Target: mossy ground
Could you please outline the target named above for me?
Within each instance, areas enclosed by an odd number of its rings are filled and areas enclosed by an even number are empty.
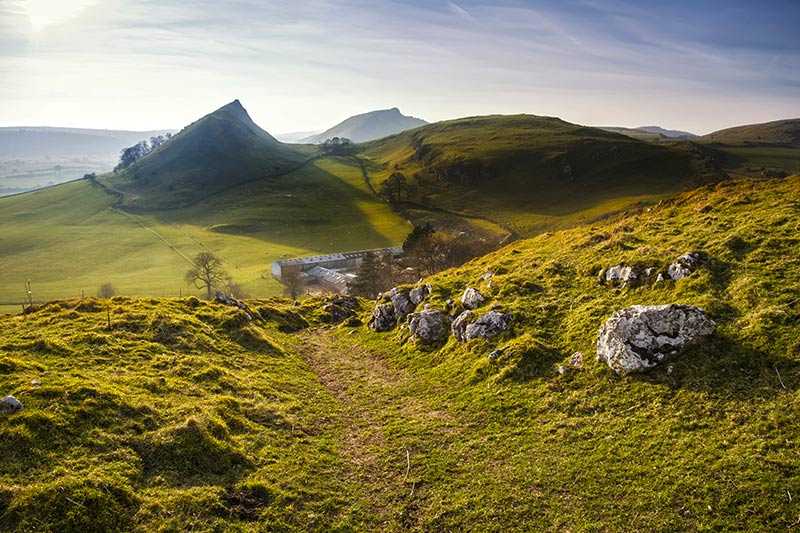
[[[431,278],[434,307],[474,285],[489,297],[483,309],[499,307],[515,315],[513,330],[493,340],[422,348],[409,339],[407,329],[376,335],[363,326],[324,326],[320,300],[249,302],[264,319],[249,323],[237,310],[194,300],[117,300],[54,303],[33,313],[0,319],[0,391],[22,399],[26,410],[0,420],[5,452],[0,459],[0,527],[11,530],[385,530],[564,531],[790,530],[800,526],[800,268],[800,177],[783,180],[732,182],[702,189],[604,222],[517,242],[493,254]],[[647,374],[620,378],[593,358],[598,327],[612,312],[629,304],[690,303],[704,308],[719,325],[714,338]],[[598,285],[597,270],[624,261],[661,267],[690,250],[703,250],[709,257],[704,268],[680,282],[620,290]],[[584,352],[584,368],[557,373],[575,351]],[[498,347],[503,355],[492,361],[487,355]],[[363,301],[362,321],[372,304]]]

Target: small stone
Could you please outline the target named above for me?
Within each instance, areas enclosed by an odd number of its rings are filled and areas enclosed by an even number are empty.
[[[430,294],[432,289],[431,285],[427,284],[419,287],[414,288],[409,291],[409,298],[414,305],[417,305],[426,299],[429,294]]]
[[[34,386],[39,386],[41,385],[41,381],[37,379],[33,379],[32,381],[31,379],[31,385]]]
[[[562,365],[558,365],[557,367],[557,371],[560,375],[564,376],[567,372],[567,368]]]
[[[583,367],[583,352],[576,352],[570,357],[569,364],[574,368],[578,368],[578,369]]]
[[[494,361],[496,360],[502,355],[502,351],[498,349],[496,349],[489,354],[489,359],[490,361]]]
[[[619,264],[600,271],[599,277],[602,284],[619,287],[633,287],[639,284],[641,278],[643,273],[639,268],[623,264]]]
[[[690,252],[681,256],[668,266],[667,273],[669,279],[676,281],[687,277],[697,270],[704,262],[704,254],[701,252]]]
[[[461,297],[461,303],[468,309],[475,309],[483,304],[485,300],[484,296],[476,289],[469,287],[464,291]]]
[[[23,409],[23,404],[13,396],[10,395],[5,397],[0,400],[0,414],[8,414],[17,412]]]

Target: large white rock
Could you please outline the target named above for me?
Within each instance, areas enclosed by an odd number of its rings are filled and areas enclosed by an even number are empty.
[[[677,354],[689,346],[697,343],[714,332],[716,324],[707,317],[701,309],[689,305],[667,304],[669,305],[647,306],[637,305],[617,311],[600,329],[597,344],[597,359],[603,361],[618,374],[626,374],[643,371],[656,366],[668,357]]]
[[[437,310],[426,309],[419,313],[413,313],[408,316],[408,321],[409,329],[414,338],[424,344],[434,344],[446,341],[450,333],[450,318],[443,311]]]
[[[461,302],[465,308],[470,309],[475,309],[479,307],[484,303],[485,299],[483,295],[476,289],[469,286],[464,292],[461,297]]]

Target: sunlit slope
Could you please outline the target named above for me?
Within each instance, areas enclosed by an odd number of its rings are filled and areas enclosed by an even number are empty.
[[[715,164],[713,152],[693,143],[681,142],[656,145],[607,131],[571,124],[556,118],[525,115],[476,117],[436,123],[365,145],[362,154],[378,167],[372,171],[376,187],[393,172],[402,172],[412,184],[412,198],[417,202],[492,218],[523,235],[577,222],[622,209],[643,200],[653,199],[720,177]]]
[[[148,210],[181,207],[212,196],[240,184],[282,174],[297,168],[316,151],[313,147],[283,144],[255,124],[237,99],[205,116],[185,128],[164,145],[119,174],[107,176],[103,180],[124,194],[124,206]]]
[[[131,214],[113,206],[117,197],[85,180],[0,200],[0,264],[3,274],[0,284],[0,301],[7,310],[16,310],[25,296],[25,281],[30,279],[36,301],[95,293],[100,283],[112,282],[123,295],[177,295],[195,291],[182,281],[190,258],[207,249],[222,257],[230,274],[254,296],[278,294],[281,286],[267,275],[270,262],[280,257],[395,245],[401,242],[410,229],[405,221],[368,192],[359,167],[346,160],[322,158],[282,177],[242,185],[188,208]]]

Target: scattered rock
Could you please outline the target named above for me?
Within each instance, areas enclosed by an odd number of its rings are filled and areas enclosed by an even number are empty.
[[[463,336],[465,340],[469,340],[477,338],[491,338],[507,330],[511,322],[511,315],[496,311],[490,311],[480,317],[474,322],[467,325]]]
[[[41,381],[38,379],[35,379],[31,380],[31,385],[35,387],[37,387],[41,385]]]
[[[657,365],[669,356],[679,353],[685,348],[698,342],[714,332],[715,325],[700,308],[685,305],[669,304],[668,305],[648,306],[637,305],[617,311],[600,329],[597,344],[597,356],[599,361],[604,361],[618,374],[626,374],[646,370]]]
[[[391,330],[395,325],[397,321],[396,318],[394,305],[391,303],[384,303],[382,304],[377,304],[368,323],[368,327],[374,331],[379,332],[383,332]]]
[[[413,288],[409,292],[409,298],[411,302],[415,305],[417,305],[424,301],[431,292],[432,286],[428,284]]]
[[[419,313],[413,313],[408,316],[408,324],[411,334],[419,341],[424,344],[435,344],[446,341],[449,335],[451,322],[447,314],[439,310],[432,310],[428,308]]]
[[[484,281],[488,281],[492,279],[494,277],[495,273],[492,271],[486,271],[481,277],[482,280]]]
[[[233,297],[228,295],[221,291],[216,291],[215,297],[215,301],[222,304],[238,308],[242,310],[246,315],[248,320],[252,320],[255,314],[244,302]]]
[[[643,273],[639,268],[622,264],[619,264],[600,271],[599,279],[602,284],[607,285],[621,287],[632,287],[639,284]]]
[[[409,297],[409,291],[405,290],[401,290],[397,288],[393,288],[390,293],[390,299],[394,309],[396,321],[402,321],[409,314],[415,310],[416,306]]]
[[[17,412],[23,409],[23,404],[13,396],[10,395],[5,397],[0,400],[0,414],[8,414]]]
[[[493,351],[488,356],[490,361],[494,361],[498,359],[503,354],[502,350],[498,349],[497,349]]]
[[[569,362],[570,366],[574,368],[579,369],[583,367],[583,352],[575,352],[570,358]]]
[[[668,266],[667,271],[668,278],[676,281],[689,276],[701,266],[704,262],[704,255],[700,252],[690,252],[681,256]]]
[[[468,309],[475,309],[483,304],[485,300],[484,296],[476,289],[469,287],[464,291],[461,297],[461,303]]]
[[[466,342],[466,327],[474,320],[475,314],[473,311],[467,310],[461,313],[452,323],[451,330],[455,338],[460,342]]]
[[[322,309],[327,315],[326,320],[332,323],[339,323],[351,318],[354,317],[358,308],[358,302],[356,298],[351,296],[346,296],[336,295],[328,303],[324,305]]]

